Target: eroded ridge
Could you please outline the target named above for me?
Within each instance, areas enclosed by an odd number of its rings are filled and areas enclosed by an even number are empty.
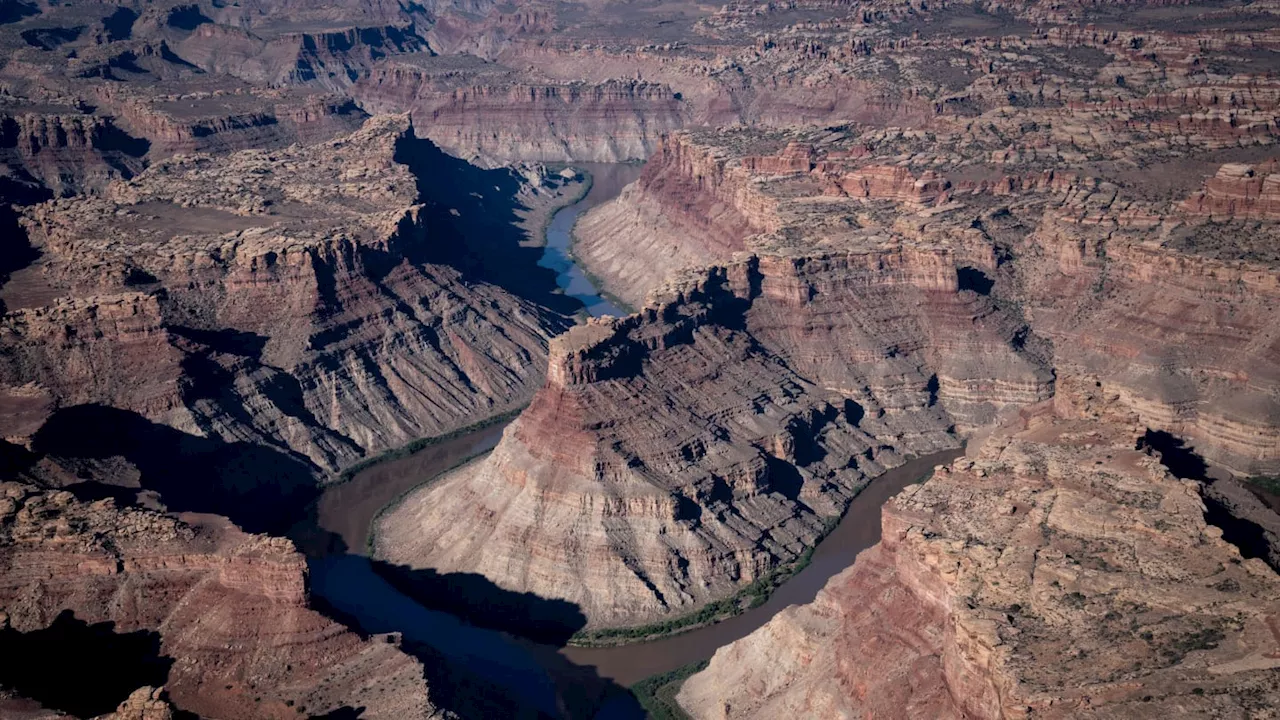
[[[306,560],[288,540],[244,533],[217,516],[188,515],[180,519],[143,509],[118,507],[112,500],[81,502],[65,491],[47,491],[9,481],[0,485],[0,634],[7,653],[29,645],[25,662],[44,674],[36,679],[44,694],[23,685],[9,689],[47,703],[50,710],[79,710],[61,706],[102,692],[110,711],[116,703],[138,706],[157,705],[162,697],[153,687],[133,694],[133,687],[101,688],[102,677],[127,676],[129,662],[152,669],[142,674],[178,709],[205,717],[298,719],[360,707],[364,717],[443,717],[429,698],[421,664],[386,637],[364,638],[308,607]],[[94,661],[115,663],[114,667],[58,678],[57,651],[71,654],[61,662],[76,664],[75,653],[95,651],[76,644],[76,637],[93,635],[85,625],[119,636],[142,637],[149,654],[134,656],[121,651]],[[28,701],[13,699],[12,713],[23,709]],[[6,682],[14,680],[15,668],[6,667]],[[24,633],[38,640],[24,645]]]
[[[764,718],[795,714],[828,717],[1119,717],[1211,715],[1262,717],[1276,704],[1280,641],[1272,629],[1280,609],[1276,593],[1280,577],[1259,558],[1246,558],[1207,520],[1197,481],[1177,479],[1153,456],[1133,447],[1145,431],[1134,415],[1112,404],[1084,412],[1059,401],[1057,412],[1045,405],[1030,408],[1005,424],[971,440],[965,457],[937,470],[927,482],[904,490],[883,508],[883,539],[822,590],[815,604],[785,609],[761,630],[718,651],[708,668],[686,682],[678,701],[695,718]]]
[[[529,397],[542,377],[548,338],[566,325],[563,316],[473,274],[455,224],[467,220],[423,195],[411,169],[457,172],[428,142],[415,140],[407,117],[372,119],[356,133],[318,145],[244,151],[226,156],[182,155],[155,164],[138,177],[109,186],[96,196],[54,201],[29,208],[22,220],[42,258],[4,287],[10,313],[2,320],[5,437],[29,437],[57,408],[86,404],[110,406],[186,432],[263,445],[302,459],[318,471],[339,469],[364,455],[451,430],[516,407]],[[493,198],[490,215],[515,222],[521,196],[535,205],[539,191],[513,172],[497,171],[512,196]]]
[[[575,601],[593,626],[633,624],[690,610],[752,581],[805,552],[868,479],[912,456],[958,445],[956,430],[988,422],[1003,407],[1049,398],[1054,379],[1036,354],[1014,346],[1020,325],[983,296],[960,288],[950,251],[887,250],[794,257],[755,257],[693,277],[629,319],[594,321],[554,340],[547,383],[489,457],[413,494],[382,521],[378,534],[378,554],[397,563],[480,572],[506,588]]]

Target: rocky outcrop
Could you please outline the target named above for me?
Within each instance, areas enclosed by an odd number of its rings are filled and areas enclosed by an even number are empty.
[[[1274,174],[1274,162],[1257,167],[1241,164],[1228,164],[1221,167],[1213,178],[1207,181],[1204,188],[1185,200],[1182,206],[1187,213],[1207,215],[1216,220],[1241,219],[1280,219],[1280,174]]]
[[[1034,356],[1015,349],[1010,341],[1018,328],[975,292],[960,290],[952,257],[902,248],[864,254],[756,258],[707,271],[630,318],[581,326],[555,341],[547,383],[489,457],[413,494],[383,520],[377,534],[379,555],[398,564],[480,572],[504,588],[569,600],[581,608],[591,626],[633,624],[683,612],[724,596],[802,554],[866,481],[910,455],[926,454],[956,444],[955,429],[988,422],[1001,407],[1048,398],[1053,379]]]
[[[261,149],[282,148],[294,143],[312,144],[355,131],[367,117],[351,100],[342,96],[301,91],[273,90],[254,93],[215,91],[182,93],[169,96],[141,96],[127,89],[108,86],[95,92],[96,99],[113,110],[130,132],[148,141],[150,158],[162,158],[177,153],[225,153],[252,148]]]
[[[286,32],[276,35],[260,35],[247,29],[207,23],[201,25],[174,47],[177,54],[185,60],[206,70],[270,86],[313,84],[332,89],[344,88],[368,71],[374,61],[392,55],[429,52],[424,40],[417,35],[414,26],[350,27],[317,32]]]
[[[60,201],[30,209],[26,222],[33,242],[45,255],[31,273],[57,294],[76,297],[22,310],[3,320],[4,384],[51,399],[44,409],[29,401],[20,407],[38,414],[60,406],[95,403],[126,409],[179,429],[232,441],[248,438],[305,457],[321,469],[336,469],[363,455],[456,428],[516,406],[530,395],[543,374],[547,337],[564,325],[559,316],[442,262],[455,253],[449,215],[422,202],[414,176],[397,160],[414,145],[405,118],[376,120],[354,135],[314,147],[241,153],[220,161],[207,156],[183,156],[158,163],[133,181],[111,187],[99,198]],[[39,417],[9,416],[3,436],[21,436]]]
[[[625,189],[618,198],[589,212],[575,225],[574,257],[613,294],[636,307],[643,304],[647,294],[684,269],[728,262],[735,252],[745,250],[745,237],[774,227],[769,200],[757,195],[747,182],[746,174],[682,134],[666,137],[637,182]]]
[[[1218,259],[1157,248],[1119,236],[1099,243],[1099,234],[1049,217],[1042,230],[1018,250],[1025,291],[1025,306],[1032,328],[1054,344],[1057,373],[1098,383],[1135,411],[1146,425],[1186,438],[1200,454],[1241,474],[1272,473],[1280,461],[1280,369],[1275,351],[1280,293],[1274,269],[1263,263]]]
[[[1182,716],[1262,713],[1277,700],[1273,678],[1280,659],[1276,591],[1280,578],[1260,560],[1245,557],[1208,521],[1194,482],[1175,479],[1157,459],[1132,448],[1142,426],[1122,422],[1123,410],[1109,418],[1057,418],[1041,409],[969,445],[967,457],[940,469],[924,484],[907,488],[884,507],[882,541],[826,587],[813,605],[788,608],[757,632],[718,651],[708,668],[685,683],[678,702],[696,718],[764,718],[790,715],[965,718]]]
[[[112,634],[158,634],[157,661],[165,668],[164,687],[169,701],[177,709],[207,717],[242,718],[303,718],[358,705],[368,717],[439,717],[428,695],[420,664],[383,637],[364,639],[308,607],[305,561],[288,540],[245,534],[220,518],[194,515],[183,521],[146,510],[117,508],[110,499],[86,504],[66,492],[48,492],[11,482],[0,485],[0,611],[7,645],[16,637],[40,633],[55,622],[66,625],[110,623]],[[122,689],[121,705],[112,718],[163,719],[168,704],[154,688]],[[74,693],[74,684],[88,679],[68,676],[64,693]],[[111,662],[135,662],[122,655]]]
[[[351,90],[364,106],[373,110],[406,109],[411,111],[420,132],[445,150],[456,155],[496,164],[522,160],[544,161],[618,162],[647,158],[665,133],[684,125],[682,101],[669,87],[657,83],[617,79],[596,83],[538,84],[503,78],[484,84],[459,83],[460,72],[437,71],[414,64],[385,64]]]
[[[735,251],[806,254],[817,248],[873,248],[904,239],[912,246],[950,248],[964,287],[989,296],[1028,326],[1017,342],[1036,346],[1058,373],[1105,382],[1151,425],[1187,438],[1206,456],[1240,473],[1269,473],[1280,459],[1280,412],[1274,344],[1277,301],[1275,227],[1243,224],[1266,215],[1262,164],[1255,170],[1230,165],[1208,181],[1206,197],[1225,198],[1233,186],[1241,199],[1213,206],[1235,214],[1206,220],[1191,200],[1173,206],[1130,196],[1117,184],[1072,171],[1032,171],[1025,159],[1002,153],[993,165],[950,167],[955,159],[901,162],[902,156],[936,158],[918,134],[876,130],[855,135],[825,131],[775,132],[728,130],[678,135],[652,162],[639,183],[579,222],[577,255],[608,290],[634,302],[676,268],[721,263]],[[956,153],[973,152],[970,137],[954,138]],[[984,164],[994,156],[980,150]]]
[[[0,107],[0,161],[20,180],[30,180],[58,195],[67,195],[101,187],[111,180],[122,177],[127,178],[141,170],[144,165],[142,158],[149,149],[146,141],[132,137],[118,127],[108,118],[76,113],[54,114],[16,111],[8,112]]]

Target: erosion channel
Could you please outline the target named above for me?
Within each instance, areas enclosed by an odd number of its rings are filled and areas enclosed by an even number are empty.
[[[505,420],[458,433],[413,453],[364,468],[343,483],[328,488],[315,504],[311,528],[301,536],[315,538],[303,542],[309,556],[312,591],[336,612],[370,633],[399,633],[406,647],[446,657],[453,665],[548,715],[575,718],[640,718],[644,713],[624,689],[644,678],[712,657],[718,648],[743,637],[768,622],[775,613],[791,605],[811,602],[831,577],[852,564],[857,554],[880,539],[880,505],[907,485],[924,478],[935,465],[949,461],[961,453],[958,449],[914,459],[874,479],[853,501],[839,525],[816,549],[809,565],[778,588],[766,602],[731,619],[661,639],[613,647],[555,647],[478,626],[403,594],[388,581],[385,563],[369,557],[369,531],[380,513],[414,488],[493,449],[506,426]],[[569,253],[573,224],[582,212],[615,196],[640,173],[637,166],[605,165],[588,167],[594,182],[584,198],[558,211],[547,230],[548,248],[542,264],[557,270],[566,293],[582,301],[592,315],[623,313],[600,294]],[[501,598],[500,588],[487,590]]]

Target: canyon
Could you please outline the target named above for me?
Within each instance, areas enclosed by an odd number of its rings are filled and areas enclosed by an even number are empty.
[[[1275,146],[1280,42],[1272,3],[810,0],[775,3],[380,1],[19,2],[0,9],[0,637],[0,681],[0,717],[614,717],[633,713],[634,668],[675,672],[645,704],[673,717],[1268,717],[1274,705],[1280,522],[1280,193]],[[784,610],[765,599],[848,531],[840,518],[881,538],[810,601]],[[78,705],[56,658],[119,657]],[[706,668],[653,664],[662,642],[683,637]],[[761,607],[750,632],[712,634],[713,624]],[[960,451],[919,485],[903,473]]]
[[[692,676],[678,695],[680,704],[695,718],[778,717],[785,714],[828,717],[1047,717],[1266,716],[1279,661],[1275,570],[1226,541],[1223,529],[1207,523],[1196,483],[1175,477],[1158,459],[1133,447],[1145,429],[1125,407],[1096,396],[1030,407],[997,428],[970,441],[965,458],[941,468],[927,482],[907,489],[884,506],[883,540],[827,586],[812,605],[789,607],[754,635],[720,650],[705,671]]]
[[[20,219],[41,258],[10,280],[3,293],[9,313],[4,322],[6,438],[40,426],[62,408],[92,405],[113,407],[185,433],[271,447],[320,471],[334,471],[363,456],[466,425],[518,405],[542,374],[548,338],[565,325],[565,319],[524,297],[473,277],[486,272],[481,247],[474,263],[458,262],[450,244],[467,218],[456,216],[423,195],[406,163],[439,161],[442,155],[413,138],[406,118],[373,119],[351,136],[302,149],[236,152],[220,160],[201,155],[174,157],[93,197],[59,200],[34,207]],[[539,203],[538,191],[512,173],[498,172],[494,181]],[[479,200],[474,213],[497,212],[516,200],[491,191],[490,210]]]

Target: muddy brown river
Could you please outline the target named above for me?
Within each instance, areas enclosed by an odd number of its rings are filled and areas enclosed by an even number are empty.
[[[960,448],[914,459],[877,477],[852,502],[837,528],[818,546],[809,565],[777,589],[765,603],[742,614],[716,624],[659,640],[610,648],[564,648],[561,652],[576,664],[594,666],[600,675],[628,686],[648,676],[669,671],[687,664],[710,658],[718,648],[742,638],[765,624],[778,612],[791,605],[810,603],[833,576],[853,564],[857,554],[878,542],[881,534],[880,510],[884,502],[910,484],[920,481],[937,465],[948,462],[964,453]]]

